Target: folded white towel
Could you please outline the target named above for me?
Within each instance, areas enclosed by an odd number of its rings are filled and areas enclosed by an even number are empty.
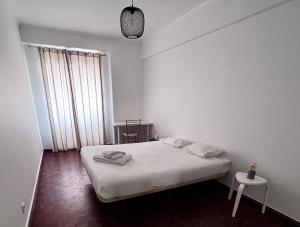
[[[95,155],[93,158],[95,161],[100,162],[112,164],[119,165],[121,166],[128,162],[130,159],[131,161],[132,156],[128,154],[126,155],[121,155],[123,156],[116,159],[107,158],[102,155],[103,154],[97,154],[99,155]]]
[[[119,151],[115,151],[111,150],[113,151],[106,151],[102,152],[104,157],[108,158],[112,158],[115,159],[122,156],[126,154],[125,152]]]
[[[126,154],[122,154],[121,153],[117,154],[110,156],[102,155],[106,158],[108,158],[114,160],[122,157]]]

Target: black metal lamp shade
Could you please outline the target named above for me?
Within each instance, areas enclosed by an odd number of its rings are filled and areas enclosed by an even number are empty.
[[[120,20],[122,34],[127,38],[132,39],[136,39],[142,36],[144,31],[145,22],[144,18],[144,14],[142,10],[138,8],[133,6],[129,6],[129,7],[124,8],[121,13]]]

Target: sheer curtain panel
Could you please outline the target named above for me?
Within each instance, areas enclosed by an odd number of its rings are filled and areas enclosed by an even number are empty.
[[[81,146],[103,144],[106,142],[104,122],[102,78],[101,71],[101,58],[100,54],[77,51],[69,51],[65,49],[45,48],[40,47],[39,52],[49,116],[52,136],[55,151],[74,149],[80,149]]]

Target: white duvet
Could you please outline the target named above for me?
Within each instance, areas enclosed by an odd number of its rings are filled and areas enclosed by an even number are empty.
[[[180,148],[175,148],[158,141],[154,142],[150,142],[130,144],[95,146],[86,146],[81,149],[81,155],[83,163],[90,178],[96,192],[99,197],[109,200],[120,197],[133,195],[138,193],[142,193],[161,188],[173,186],[212,177],[216,175],[224,174],[229,171],[230,165],[230,160],[224,157],[213,158],[205,159],[195,156]],[[119,166],[105,163],[97,162],[93,160],[93,156],[109,150],[116,150],[123,151],[132,155],[132,160],[123,166]]]

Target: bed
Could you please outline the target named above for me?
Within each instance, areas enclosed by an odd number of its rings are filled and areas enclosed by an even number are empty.
[[[141,143],[113,145],[86,146],[81,149],[82,161],[98,197],[101,202],[111,202],[147,194],[194,183],[222,177],[226,175],[230,168],[230,160],[224,156],[222,156],[206,159],[200,158],[189,153],[181,148],[175,148],[159,141]],[[105,163],[97,162],[93,161],[93,156],[109,150],[116,150],[123,151],[132,155],[132,160],[123,166],[119,166]]]

